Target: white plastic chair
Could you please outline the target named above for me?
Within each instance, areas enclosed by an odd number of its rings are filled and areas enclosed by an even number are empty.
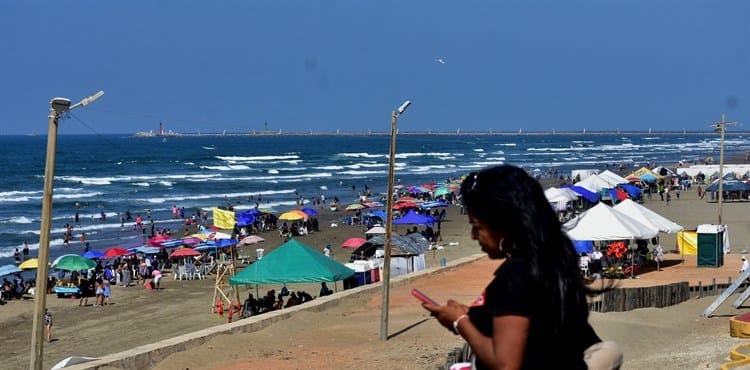
[[[580,261],[579,259],[579,267],[583,276],[586,277],[590,276],[589,264],[588,260],[581,259]]]
[[[188,275],[186,266],[184,265],[178,265],[175,271],[175,279],[178,280],[188,279]]]

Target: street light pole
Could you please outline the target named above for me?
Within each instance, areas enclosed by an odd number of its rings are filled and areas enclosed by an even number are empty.
[[[103,90],[93,95],[72,106],[69,99],[61,98],[55,98],[50,101],[50,110],[48,118],[49,123],[43,195],[38,258],[38,266],[36,275],[35,300],[32,328],[30,370],[41,370],[43,365],[43,347],[45,330],[44,319],[46,303],[50,233],[52,214],[53,186],[54,179],[58,124],[59,119],[63,113],[67,112],[79,106],[84,106],[103,96]]]
[[[382,282],[383,286],[382,293],[381,321],[380,332],[380,338],[383,342],[388,339],[389,294],[390,286],[391,232],[392,234],[392,217],[394,182],[394,174],[396,146],[397,122],[398,117],[402,114],[411,103],[408,99],[397,110],[392,112],[391,118],[391,137],[389,159],[389,170],[387,192],[386,229],[384,249],[384,257]]]
[[[717,203],[718,207],[717,211],[718,217],[718,225],[722,225],[723,201],[723,180],[724,172],[723,174],[724,155],[725,133],[727,125],[736,125],[738,122],[725,122],[725,116],[726,115],[722,114],[720,122],[713,124],[713,127],[720,132],[720,155],[719,174],[718,195],[718,199]]]

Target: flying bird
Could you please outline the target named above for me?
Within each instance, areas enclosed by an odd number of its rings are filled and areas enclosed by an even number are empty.
[[[435,62],[439,63],[440,64],[444,64],[446,63],[445,59],[441,58],[437,58],[436,60],[435,58]]]

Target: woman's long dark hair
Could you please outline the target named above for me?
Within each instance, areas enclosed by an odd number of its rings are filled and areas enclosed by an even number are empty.
[[[530,275],[535,284],[548,293],[542,298],[549,306],[549,312],[553,312],[560,316],[549,317],[556,333],[563,327],[568,311],[587,310],[586,295],[594,295],[602,291],[594,290],[585,285],[580,275],[579,258],[570,240],[562,229],[561,224],[538,181],[530,176],[522,169],[508,165],[501,165],[470,174],[463,182],[460,190],[463,204],[472,215],[488,225],[491,229],[506,233],[513,246],[505,251],[511,256],[521,257],[528,262]]]

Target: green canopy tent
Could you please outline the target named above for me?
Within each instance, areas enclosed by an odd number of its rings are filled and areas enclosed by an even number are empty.
[[[324,256],[321,252],[292,239],[264,257],[255,263],[245,268],[229,280],[231,285],[267,284],[284,283],[336,282],[351,277],[355,271],[334,260]]]

